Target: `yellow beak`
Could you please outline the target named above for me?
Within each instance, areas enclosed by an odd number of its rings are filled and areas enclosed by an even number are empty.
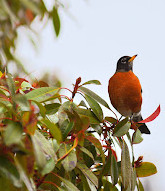
[[[132,56],[129,60],[129,62],[133,61],[137,56],[138,55],[136,55]]]

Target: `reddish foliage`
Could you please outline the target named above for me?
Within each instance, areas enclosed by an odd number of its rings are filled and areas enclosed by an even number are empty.
[[[160,104],[158,107],[153,114],[152,114],[147,118],[137,123],[147,123],[152,121],[156,118],[157,118],[160,113]]]
[[[34,18],[34,14],[33,13],[30,9],[26,9],[25,16],[26,17],[28,21],[32,22]]]

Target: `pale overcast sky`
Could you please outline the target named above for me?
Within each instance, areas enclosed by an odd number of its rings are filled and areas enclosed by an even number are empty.
[[[39,32],[38,41],[39,39],[37,52],[26,37],[28,33],[21,34],[18,43],[17,55],[28,65],[29,72],[38,77],[41,71],[48,71],[53,72],[59,76],[65,86],[71,88],[77,77],[81,76],[83,81],[94,79],[100,80],[103,86],[90,87],[95,91],[109,103],[109,99],[107,91],[108,81],[115,71],[117,61],[121,56],[139,54],[134,63],[134,72],[139,78],[141,82],[143,90],[143,100],[142,113],[144,118],[149,116],[157,107],[160,103],[162,110],[160,116],[154,121],[147,124],[151,131],[151,135],[143,135],[144,141],[140,144],[135,146],[136,157],[143,155],[145,161],[153,162],[157,167],[158,172],[156,175],[143,179],[148,184],[147,191],[165,191],[164,181],[165,175],[164,176],[165,168],[164,161],[165,153],[164,149],[165,143],[164,134],[165,132],[163,122],[165,114],[165,100],[164,102],[165,92],[164,87],[165,77],[164,73],[165,69],[165,1],[163,0],[90,0],[86,1],[80,0],[69,0],[67,6],[67,11],[60,10],[61,22],[61,34],[57,40],[55,36],[50,22],[44,29],[35,24],[35,30]]]

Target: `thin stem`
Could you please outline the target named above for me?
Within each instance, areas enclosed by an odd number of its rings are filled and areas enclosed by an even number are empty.
[[[57,188],[58,188],[60,187],[55,184],[55,183],[48,181],[44,181],[41,183],[44,183],[51,184]]]

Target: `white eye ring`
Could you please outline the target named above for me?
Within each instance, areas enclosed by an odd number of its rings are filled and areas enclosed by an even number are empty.
[[[120,61],[123,63],[126,63],[126,58],[124,58]]]

